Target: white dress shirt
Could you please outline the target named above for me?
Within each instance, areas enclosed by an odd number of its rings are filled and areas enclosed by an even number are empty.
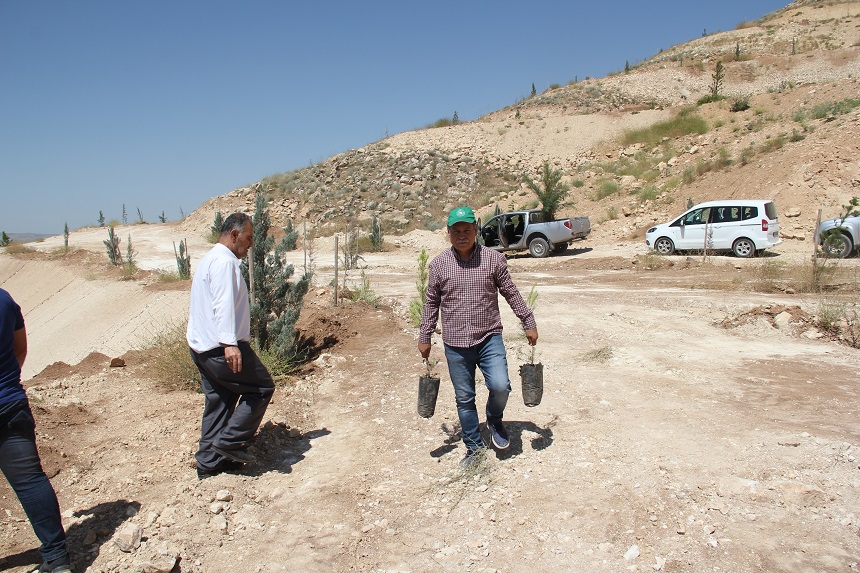
[[[250,341],[250,314],[248,290],[241,273],[239,259],[225,245],[218,243],[201,259],[193,275],[187,331],[187,342],[194,351],[201,353],[223,345],[236,345],[239,340]]]

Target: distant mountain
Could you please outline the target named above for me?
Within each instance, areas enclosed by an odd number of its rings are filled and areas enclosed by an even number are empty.
[[[7,233],[11,241],[24,243],[38,240],[53,236],[53,234],[25,233]]]

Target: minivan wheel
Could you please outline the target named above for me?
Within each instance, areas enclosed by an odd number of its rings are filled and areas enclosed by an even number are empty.
[[[670,255],[674,253],[675,249],[674,245],[670,238],[662,237],[655,241],[654,248],[656,251],[662,255]]]
[[[748,258],[754,256],[756,251],[754,243],[750,239],[744,238],[740,238],[734,242],[732,249],[735,256],[742,258]]]
[[[529,243],[529,251],[531,255],[536,258],[543,258],[548,256],[550,252],[549,244],[545,239],[541,238],[534,238]]]
[[[822,246],[825,256],[832,257],[847,258],[853,251],[853,246],[851,238],[841,233],[827,237]]]

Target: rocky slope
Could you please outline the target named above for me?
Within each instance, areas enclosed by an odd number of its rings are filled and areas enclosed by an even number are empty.
[[[554,88],[469,123],[403,133],[334,157],[311,167],[281,174],[207,202],[185,222],[185,229],[205,232],[216,210],[253,209],[253,191],[261,188],[267,193],[274,222],[305,221],[323,235],[341,231],[349,221],[364,227],[375,213],[391,235],[417,228],[437,229],[443,212],[463,202],[488,212],[492,207],[519,208],[534,204],[534,196],[522,185],[522,175],[533,174],[545,160],[565,173],[565,181],[572,186],[570,213],[590,215],[594,223],[612,220],[596,232],[621,241],[637,238],[643,227],[682,211],[689,197],[696,202],[715,198],[772,197],[791,219],[785,227],[785,238],[804,237],[811,231],[819,207],[832,216],[848,198],[859,193],[860,169],[857,162],[859,109],[850,105],[844,114],[825,111],[840,102],[855,101],[860,90],[860,2],[800,2],[733,30],[712,34],[666,50],[624,72]],[[696,114],[707,122],[705,132],[674,136],[655,143],[623,144],[632,131],[674,119],[681,113]],[[719,93],[727,99],[699,106],[695,103],[712,90],[717,61],[724,69]],[[739,101],[749,108],[735,112]]]

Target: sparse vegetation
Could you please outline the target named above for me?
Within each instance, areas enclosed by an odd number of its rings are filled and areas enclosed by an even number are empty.
[[[732,103],[730,107],[730,111],[735,112],[740,112],[748,110],[750,107],[749,100],[746,98],[736,98]]]
[[[2,231],[2,233],[0,233],[0,247],[6,247],[10,245],[11,244],[11,240],[5,231]]]
[[[413,326],[417,327],[420,325],[420,321],[426,299],[426,293],[428,285],[429,272],[428,267],[428,261],[429,257],[425,249],[422,250],[418,258],[418,276],[415,284],[418,294],[418,298],[410,300],[409,309],[410,318]]]
[[[187,320],[177,321],[169,324],[162,330],[151,337],[141,350],[147,361],[148,367],[144,371],[149,373],[150,377],[159,384],[170,390],[192,391],[200,392],[200,375],[190,356],[186,336]]]
[[[618,193],[620,189],[620,185],[613,180],[605,179],[598,183],[597,188],[593,196],[593,200],[597,201]]]
[[[557,212],[564,204],[564,200],[568,197],[569,191],[569,187],[561,181],[563,174],[560,170],[553,169],[548,162],[545,161],[540,171],[540,182],[533,181],[527,174],[523,176],[523,180],[526,184],[536,195],[541,204],[541,209],[547,220],[554,220]]]
[[[642,143],[648,145],[656,145],[662,143],[664,138],[670,139],[692,134],[705,134],[708,130],[707,122],[699,116],[688,111],[682,111],[675,118],[655,124],[646,128],[626,132],[622,138],[622,144],[627,145]]]
[[[350,292],[350,300],[354,301],[360,301],[372,306],[376,307],[380,298],[373,290],[365,268],[362,268],[360,272],[360,281]]]

